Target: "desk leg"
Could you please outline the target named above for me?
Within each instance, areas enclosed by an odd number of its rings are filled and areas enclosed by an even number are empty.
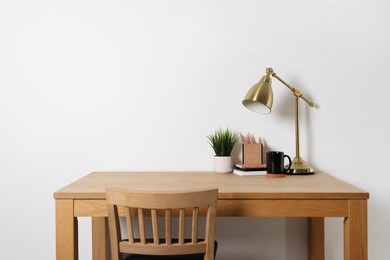
[[[324,243],[324,218],[322,217],[309,217],[308,220],[308,260],[324,260],[325,258]]]
[[[78,260],[78,225],[77,218],[74,217],[73,204],[73,200],[56,200],[56,260]]]
[[[93,217],[92,220],[92,244],[93,256],[93,260],[111,260],[110,243],[109,236],[110,238],[109,232],[108,221],[107,217]]]
[[[349,212],[348,216],[344,220],[344,260],[368,260],[368,252],[367,245],[368,241],[367,234],[367,200],[349,200]]]

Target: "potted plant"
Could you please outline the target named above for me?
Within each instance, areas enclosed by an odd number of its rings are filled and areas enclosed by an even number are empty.
[[[220,129],[216,130],[214,134],[208,135],[207,138],[215,153],[214,160],[214,168],[216,172],[223,173],[232,172],[232,164],[231,153],[234,146],[238,140],[238,134],[232,131],[228,128],[224,129],[226,130]]]

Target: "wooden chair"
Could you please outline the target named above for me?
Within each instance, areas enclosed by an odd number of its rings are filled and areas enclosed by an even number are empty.
[[[215,230],[216,208],[218,193],[218,189],[209,189],[180,192],[137,191],[116,187],[107,187],[106,194],[110,234],[112,260],[132,259],[141,260],[157,259],[174,260],[184,259],[189,260],[193,259],[210,260],[214,260],[217,248],[217,244],[215,240]],[[123,214],[126,218],[127,229],[129,240],[122,239],[119,218]],[[204,233],[204,239],[198,238],[199,215],[205,214]],[[185,218],[187,214],[192,223],[191,238],[186,240],[185,235]],[[172,231],[173,222],[171,217],[178,214],[178,237],[172,237]],[[158,216],[163,216],[165,219],[165,232],[159,232]],[[152,238],[147,238],[145,225],[149,220],[149,214],[151,224]],[[136,225],[138,221],[139,229],[139,238],[134,238],[134,229]],[[160,233],[165,233],[162,237]]]

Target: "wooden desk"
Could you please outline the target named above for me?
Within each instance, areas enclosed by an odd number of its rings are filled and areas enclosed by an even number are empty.
[[[309,260],[324,260],[324,217],[344,217],[344,260],[367,260],[367,200],[370,194],[324,173],[318,173],[306,176],[287,176],[283,178],[268,178],[261,176],[242,177],[232,174],[219,174],[212,172],[99,172],[90,174],[55,192],[54,196],[56,203],[56,252],[57,260],[73,260],[78,259],[78,236],[77,217],[92,217],[93,260],[110,260],[107,220],[107,211],[105,201],[105,186],[110,185],[120,185],[140,189],[182,189],[190,189],[200,187],[219,187],[219,194],[217,216],[266,216],[309,217],[308,242]]]

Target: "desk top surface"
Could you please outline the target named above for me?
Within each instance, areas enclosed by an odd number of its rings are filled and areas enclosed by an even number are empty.
[[[153,190],[188,190],[209,187],[214,187],[219,188],[219,199],[368,199],[369,193],[336,178],[324,173],[316,173],[312,175],[291,176],[287,175],[283,178],[268,178],[265,176],[248,176],[244,177],[233,174],[223,174],[212,172],[93,172],[55,192],[54,199],[105,199],[105,187],[110,186],[116,186],[127,187],[132,189]]]

